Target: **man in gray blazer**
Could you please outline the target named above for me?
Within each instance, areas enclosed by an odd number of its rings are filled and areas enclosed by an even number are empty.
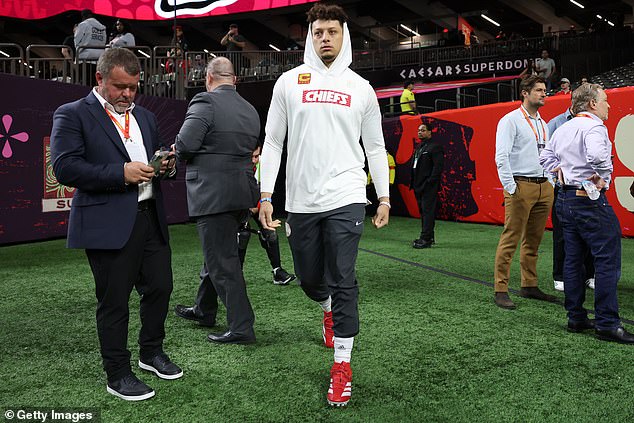
[[[206,92],[197,94],[190,103],[183,125],[176,138],[175,147],[178,157],[187,161],[186,180],[189,216],[196,218],[205,261],[208,267],[211,284],[201,284],[198,294],[215,299],[216,294],[227,308],[228,331],[221,333],[209,333],[209,341],[221,343],[251,343],[255,341],[253,326],[255,318],[248,298],[239,258],[237,236],[240,227],[248,217],[248,210],[257,203],[259,195],[251,161],[252,152],[257,148],[260,129],[259,117],[254,107],[236,92],[234,67],[227,58],[217,57],[210,61],[206,70]],[[216,305],[208,310],[205,318],[208,326],[215,322]]]

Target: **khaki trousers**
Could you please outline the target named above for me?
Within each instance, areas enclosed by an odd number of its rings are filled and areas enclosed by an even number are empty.
[[[538,248],[543,236],[546,222],[554,200],[554,191],[552,185],[547,181],[541,184],[523,181],[516,181],[517,187],[513,196],[504,190],[505,220],[504,229],[501,235],[496,252],[494,277],[495,283],[495,292],[508,292],[508,287],[511,263],[519,242],[521,239],[520,254],[521,280],[521,287],[536,287],[538,283],[536,266],[537,268]]]

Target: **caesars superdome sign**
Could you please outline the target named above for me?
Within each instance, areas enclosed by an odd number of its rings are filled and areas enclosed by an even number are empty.
[[[484,59],[456,63],[434,64],[419,66],[402,67],[397,70],[401,79],[413,79],[436,80],[461,78],[480,77],[486,75],[502,75],[519,73],[528,66],[528,59],[524,58],[501,58],[496,60]]]
[[[95,14],[138,20],[155,20],[170,19],[176,17],[192,17],[215,16],[297,5],[318,1],[316,0],[0,0],[0,16],[27,19],[40,19],[50,17],[71,10],[91,9]]]

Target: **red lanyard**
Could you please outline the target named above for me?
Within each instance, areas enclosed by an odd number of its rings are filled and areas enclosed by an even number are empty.
[[[585,114],[578,113],[580,114],[576,114],[575,117],[583,117],[587,118],[592,119],[592,117]]]
[[[125,139],[125,141],[130,141],[130,132],[129,115],[129,111],[126,111],[125,116],[125,127],[122,126],[114,115],[106,108],[105,110],[108,115],[112,121],[119,128],[123,134]]]
[[[536,129],[533,125],[529,116],[522,106],[521,105],[520,109],[526,120],[530,126],[533,131],[536,138],[536,141],[539,145],[539,137],[538,133]],[[540,118],[541,128],[542,126],[543,140],[544,145],[546,142],[546,136],[545,129],[543,123]]]

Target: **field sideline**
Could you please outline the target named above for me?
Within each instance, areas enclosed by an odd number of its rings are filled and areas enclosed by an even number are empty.
[[[493,305],[493,259],[502,227],[437,221],[436,247],[416,251],[409,246],[420,230],[419,220],[395,217],[387,228],[376,231],[367,218],[357,265],[360,294],[361,331],[353,350],[353,397],[347,409],[330,409],[325,400],[332,354],[321,345],[321,311],[295,284],[274,287],[265,253],[253,236],[244,268],[249,294],[256,316],[256,345],[213,345],[206,340],[207,329],[175,317],[172,310],[175,304],[192,304],[197,287],[202,252],[194,224],[171,226],[174,280],[165,349],[186,374],[179,380],[166,382],[136,368],[137,375],[156,390],[156,397],[139,403],[124,402],[106,393],[96,337],[94,283],[83,251],[65,249],[63,239],[0,248],[0,409],[30,407],[81,407],[101,410],[101,422],[596,422],[634,422],[634,347],[597,341],[592,334],[570,334],[565,331],[566,317],[562,306],[511,296],[519,308],[511,312]],[[624,239],[619,297],[622,318],[634,322],[634,239]],[[541,288],[554,294],[551,275],[552,253],[551,232],[545,234],[537,264]],[[129,343],[134,364],[138,358],[138,295],[132,293]],[[283,266],[292,271],[292,261],[286,240],[280,231]],[[512,269],[511,288],[519,289],[518,254]],[[224,308],[220,308],[218,332],[225,328]],[[592,291],[588,290],[587,307],[592,308]]]

